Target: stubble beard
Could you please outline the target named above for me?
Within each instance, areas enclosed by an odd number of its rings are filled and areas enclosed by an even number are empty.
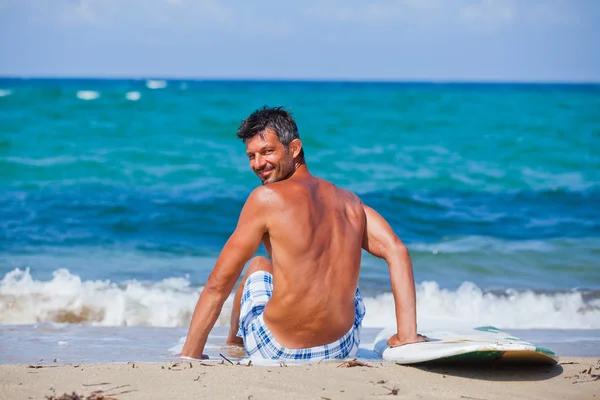
[[[259,171],[255,171],[256,175],[258,176],[261,181],[262,185],[266,185],[270,183],[273,183],[277,181],[277,176],[278,168],[275,166],[269,166],[269,168],[272,167],[272,169],[271,173],[268,177],[263,179],[263,177],[261,176]]]
[[[263,180],[261,176],[257,174],[262,183],[263,186],[266,185],[284,180],[288,178],[292,175],[294,169],[292,165],[286,173],[284,166],[286,164],[281,164],[277,166],[273,166],[273,169],[269,177]]]
[[[263,180],[263,179],[258,173],[257,175],[261,181],[263,186],[268,184],[273,183],[284,180],[288,178],[293,174],[294,170],[294,160],[286,159],[286,162],[280,163],[277,165],[270,165],[273,169],[269,177]],[[285,172],[285,167],[289,162],[289,171]],[[286,156],[289,157],[288,151],[286,148]]]

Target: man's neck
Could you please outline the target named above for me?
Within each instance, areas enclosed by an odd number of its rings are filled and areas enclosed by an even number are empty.
[[[293,172],[285,179],[306,179],[312,177],[307,167],[305,160],[302,158],[294,161],[294,168]]]

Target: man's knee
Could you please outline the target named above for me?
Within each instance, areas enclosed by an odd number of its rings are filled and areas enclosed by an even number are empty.
[[[264,271],[272,273],[272,265],[270,260],[265,257],[261,256],[255,256],[250,262],[247,267],[245,275],[248,276],[253,273],[257,271]]]

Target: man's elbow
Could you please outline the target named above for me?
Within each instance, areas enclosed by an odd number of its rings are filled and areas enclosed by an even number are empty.
[[[216,279],[211,277],[208,280],[203,290],[203,292],[220,299],[226,299],[229,295],[231,291],[230,285],[225,280]]]
[[[390,261],[401,261],[410,260],[410,256],[409,251],[405,244],[398,238],[393,238],[388,245],[388,249],[387,253]]]

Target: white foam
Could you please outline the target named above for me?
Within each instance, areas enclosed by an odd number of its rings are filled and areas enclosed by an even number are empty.
[[[550,190],[555,191],[559,189],[565,189],[577,191],[585,191],[595,186],[597,182],[591,181],[587,181],[582,173],[577,171],[570,172],[554,173],[539,170],[535,170],[525,166],[521,171],[522,178],[528,185],[536,190]]]
[[[0,89],[0,97],[4,97],[8,96],[12,94],[12,91],[7,89]]]
[[[473,236],[469,236],[453,238],[438,242],[430,243],[415,243],[411,244],[410,249],[414,251],[431,252],[435,254],[440,253],[454,254],[455,253],[469,253],[479,251],[489,253],[513,254],[520,251],[528,251],[544,253],[560,250],[560,242],[556,241],[529,240],[515,241],[509,241],[483,236]],[[562,243],[569,239],[561,239]],[[587,241],[583,238],[582,242]]]
[[[146,83],[147,88],[152,89],[163,89],[167,86],[167,82],[163,80],[147,80]]]
[[[87,90],[81,90],[83,91],[78,91],[76,95],[79,99],[86,100],[93,100],[99,98],[100,96],[99,92],[95,91]]]
[[[140,92],[134,91],[130,91],[132,92],[127,92],[125,96],[127,100],[134,101],[140,100],[141,96]]]
[[[531,291],[509,291],[503,295],[484,292],[472,282],[465,282],[455,291],[441,289],[437,282],[424,282],[417,285],[417,312],[420,319],[442,321],[452,325],[460,324],[474,326],[491,325],[507,329],[596,329],[600,328],[600,298],[586,303],[581,292],[542,294]],[[368,327],[389,326],[395,320],[392,293],[387,293],[373,298],[366,298],[365,303],[367,310],[364,323]]]
[[[30,324],[40,322],[67,322],[109,326],[128,326],[183,327],[188,325],[201,288],[192,288],[188,277],[178,277],[147,283],[132,280],[118,284],[108,281],[84,281],[64,268],[55,271],[50,281],[34,280],[28,269],[24,271],[16,269],[5,275],[0,284],[0,324]],[[505,329],[555,328],[560,329],[600,329],[600,299],[586,302],[580,292],[537,294],[529,291],[521,292],[510,292],[504,295],[485,293],[475,285],[467,282],[454,291],[443,289],[435,282],[424,282],[417,285],[417,295],[419,320],[429,320],[444,321],[449,325],[458,323],[471,326],[492,325]],[[365,327],[386,327],[395,325],[394,303],[391,293],[384,293],[378,296],[364,298],[367,312],[364,322]],[[232,300],[230,295],[217,322],[217,326],[228,326]]]
[[[50,157],[35,159],[37,158],[19,157],[9,157],[5,158],[5,161],[17,164],[35,166],[47,166],[62,165],[71,164],[80,160],[77,157],[68,155],[63,155],[65,156]]]

